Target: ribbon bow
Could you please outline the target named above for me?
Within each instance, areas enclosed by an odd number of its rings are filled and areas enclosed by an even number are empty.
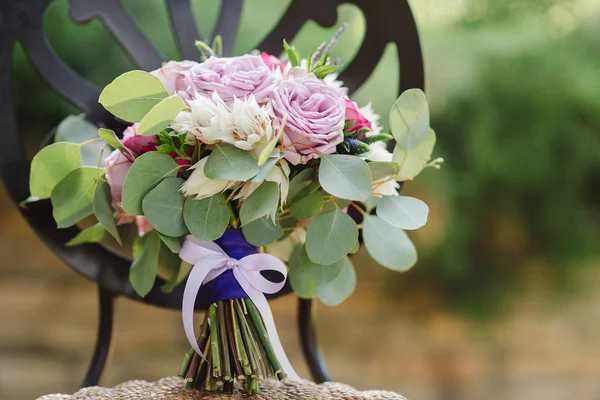
[[[204,356],[196,341],[194,330],[194,309],[196,297],[202,285],[213,280],[226,271],[231,269],[235,278],[250,299],[254,302],[262,317],[273,349],[284,371],[290,379],[296,380],[300,379],[291,365],[284,351],[278,336],[271,310],[263,293],[272,294],[277,292],[284,286],[287,270],[282,261],[272,255],[261,253],[248,255],[239,260],[229,257],[219,245],[213,242],[202,242],[192,236],[188,236],[185,241],[179,254],[180,258],[189,263],[194,264],[187,281],[184,292],[182,310],[183,323],[186,336],[191,346],[199,355]],[[274,270],[284,275],[284,280],[278,283],[272,282],[263,277],[259,271]]]

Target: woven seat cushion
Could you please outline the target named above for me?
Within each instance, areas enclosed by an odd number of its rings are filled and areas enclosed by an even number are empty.
[[[184,381],[178,377],[168,377],[155,382],[149,382],[138,380],[126,382],[113,388],[91,387],[82,389],[72,395],[58,394],[46,395],[37,400],[173,400],[194,400],[201,399],[212,400],[245,399],[249,397],[236,389],[233,394],[227,394],[215,392],[202,392],[184,389]],[[260,381],[260,393],[252,397],[263,400],[293,400],[310,399],[318,400],[337,399],[360,400],[406,400],[405,398],[392,392],[384,391],[358,391],[344,384],[331,382],[322,384],[316,384],[308,381],[298,382],[282,382],[271,380]]]

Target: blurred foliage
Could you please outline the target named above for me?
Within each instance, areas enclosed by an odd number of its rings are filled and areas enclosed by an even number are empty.
[[[439,1],[413,2],[423,37],[434,126],[438,134],[438,148],[433,155],[447,158],[441,172],[428,170],[407,190],[426,199],[432,206],[430,226],[414,234],[422,257],[418,265],[410,272],[390,279],[390,294],[420,288],[436,294],[442,302],[483,315],[502,305],[505,293],[519,290],[519,278],[530,263],[542,264],[548,279],[558,287],[564,284],[577,265],[598,254],[600,234],[600,158],[600,56],[600,33],[596,24],[600,9],[587,0],[512,0],[500,2],[477,0],[456,0],[441,6]],[[114,44],[110,34],[97,19],[83,26],[69,20],[67,0],[56,0],[49,6],[44,20],[49,39],[59,56],[75,70],[99,87],[133,66],[122,49]],[[67,114],[78,112],[49,88],[33,69],[19,47],[14,59],[15,91],[19,122],[34,144]],[[336,50],[335,56],[349,61],[357,51],[365,31],[363,16],[354,5],[341,5],[337,26],[326,29],[309,20],[293,42],[304,54],[329,37],[344,20],[352,25]],[[290,1],[246,0],[234,53],[239,54],[254,48],[269,31]],[[387,110],[397,94],[398,69],[394,48],[390,45],[372,77],[355,95],[359,103],[372,102],[386,126]],[[178,58],[166,13],[164,1],[122,1],[153,44],[169,58]],[[215,24],[219,0],[193,0],[194,15],[204,38],[208,37]]]

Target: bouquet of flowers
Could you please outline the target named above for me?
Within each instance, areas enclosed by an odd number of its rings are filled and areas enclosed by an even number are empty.
[[[362,242],[375,261],[392,270],[405,271],[417,262],[416,250],[404,231],[421,227],[427,220],[428,208],[421,200],[398,195],[399,182],[412,179],[427,166],[437,167],[441,159],[430,161],[436,135],[430,127],[427,100],[420,90],[408,90],[394,103],[390,116],[390,133],[384,133],[369,105],[359,108],[335,76],[340,63],[329,56],[340,32],[329,43],[325,43],[305,59],[284,41],[287,61],[265,53],[249,54],[238,57],[221,57],[219,37],[211,46],[198,41],[202,62],[172,61],[153,72],[131,71],[119,76],[103,90],[98,101],[118,119],[132,124],[118,135],[110,129],[94,127],[80,117],[69,117],[59,126],[54,143],[42,149],[32,160],[30,187],[33,198],[50,199],[58,228],[70,227],[92,216],[97,223],[83,230],[66,245],[101,241],[107,232],[120,245],[124,225],[136,223],[139,237],[133,245],[134,260],[130,272],[131,285],[143,297],[152,289],[160,264],[174,265],[169,282],[161,289],[168,291],[187,278],[182,307],[185,332],[192,347],[179,370],[190,389],[231,391],[237,380],[249,394],[258,392],[257,378],[297,378],[281,346],[265,295],[280,291],[289,272],[291,286],[301,298],[317,298],[329,305],[339,304],[353,292],[357,278],[348,256],[357,252]],[[193,323],[193,311],[198,291],[212,303],[196,336]],[[262,271],[277,271],[285,280],[276,283],[263,277]]]

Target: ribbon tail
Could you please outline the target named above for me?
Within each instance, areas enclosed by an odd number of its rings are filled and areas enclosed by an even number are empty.
[[[238,280],[243,288],[254,303],[262,316],[273,350],[281,365],[283,370],[287,374],[288,379],[296,381],[301,381],[301,380],[289,361],[281,343],[277,332],[273,316],[268,302],[263,293],[253,287],[243,278]]]
[[[204,358],[203,354],[197,343],[194,328],[194,311],[196,298],[199,290],[209,272],[224,261],[223,256],[218,256],[214,257],[206,257],[201,259],[195,264],[188,277],[184,292],[182,306],[182,316],[184,329],[187,339],[191,346],[200,356]]]

